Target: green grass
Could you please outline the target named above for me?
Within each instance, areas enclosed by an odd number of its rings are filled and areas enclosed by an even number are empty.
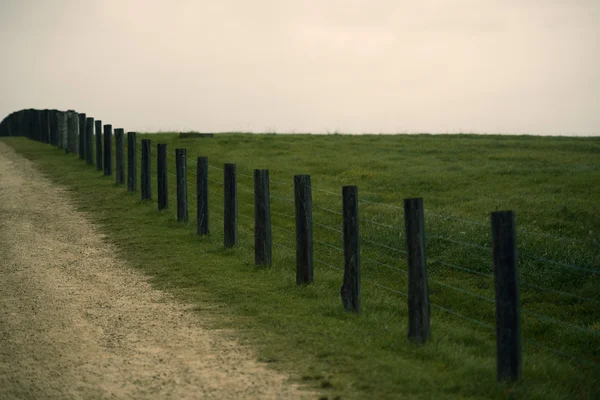
[[[138,193],[132,194],[74,156],[27,139],[3,139],[35,163],[50,178],[70,190],[80,209],[87,212],[120,248],[120,256],[151,277],[153,284],[197,305],[196,312],[209,317],[214,327],[235,327],[239,339],[254,346],[262,360],[331,398],[458,398],[587,399],[600,396],[600,277],[592,270],[600,270],[600,214],[600,140],[596,138],[567,138],[456,135],[341,136],[221,134],[212,139],[181,139],[168,133],[142,136],[168,145],[169,151],[187,147],[189,191],[195,193],[195,156],[209,156],[211,236],[202,238],[195,235],[195,223],[179,224],[175,221],[174,156],[169,154],[170,210],[156,212],[155,151],[152,156],[153,202],[140,202]],[[513,384],[497,384],[495,377],[495,335],[487,325],[494,325],[494,304],[484,299],[494,299],[489,219],[491,211],[513,209],[517,215],[524,351],[523,380]],[[401,293],[407,288],[403,230],[402,199],[417,196],[425,198],[429,284],[432,307],[432,339],[421,347],[407,341],[407,300]],[[341,248],[341,185],[359,186],[361,230],[362,315],[344,313],[339,293],[342,274],[332,267],[343,268]],[[313,189],[315,259],[315,284],[301,288],[295,285],[293,178],[295,174],[311,174]],[[270,169],[274,260],[272,268],[254,267],[252,171],[256,168]],[[236,162],[238,174],[240,247],[223,249],[222,206],[222,165]],[[190,222],[195,219],[194,197],[190,196]],[[548,348],[589,362],[557,355]]]

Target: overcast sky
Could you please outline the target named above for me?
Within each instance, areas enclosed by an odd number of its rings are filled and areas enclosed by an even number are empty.
[[[130,131],[169,130],[284,132],[329,132],[368,133],[459,132],[562,135],[600,135],[600,0],[145,0],[0,0],[0,117],[23,108],[73,109]]]

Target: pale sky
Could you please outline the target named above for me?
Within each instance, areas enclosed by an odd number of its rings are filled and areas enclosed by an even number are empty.
[[[0,119],[13,111],[25,108],[73,109],[130,131],[203,131],[391,133],[454,133],[458,132],[600,136],[600,0],[110,0],[0,0]]]

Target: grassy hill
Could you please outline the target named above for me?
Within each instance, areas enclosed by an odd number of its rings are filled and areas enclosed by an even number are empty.
[[[150,275],[154,284],[197,306],[194,311],[210,316],[214,328],[234,327],[240,340],[257,348],[261,359],[322,391],[328,398],[494,398],[585,399],[600,395],[600,139],[520,136],[433,135],[282,135],[220,134],[212,138],[180,139],[176,134],[137,135],[153,140],[152,171],[155,180],[156,143],[169,144],[170,210],[156,212],[156,184],[153,180],[153,202],[146,203],[77,158],[45,145],[19,138],[3,139],[37,164],[50,178],[70,189],[82,210],[89,211],[132,265]],[[495,383],[494,289],[489,217],[496,210],[515,210],[517,221],[524,357],[523,380],[510,384]],[[407,342],[407,269],[402,203],[408,197],[424,197],[430,297],[432,304],[432,339],[421,347]],[[363,314],[356,316],[344,312],[339,295],[343,265],[341,222],[341,186],[359,186]],[[178,224],[175,219],[174,148],[187,148],[189,192],[195,193],[195,156],[208,156],[210,167],[210,237],[195,236],[195,197],[190,195],[190,224]],[[315,284],[303,288],[295,285],[295,259],[293,175],[310,174],[313,186],[315,257]],[[269,169],[275,261],[270,269],[253,266],[253,169]],[[223,163],[236,163],[238,174],[240,247],[223,250]]]

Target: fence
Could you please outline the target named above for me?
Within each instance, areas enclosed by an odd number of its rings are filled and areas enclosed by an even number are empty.
[[[408,339],[420,344],[426,343],[431,333],[431,308],[496,332],[497,381],[518,380],[522,374],[522,342],[597,369],[598,362],[543,345],[521,334],[522,316],[535,319],[546,325],[558,326],[596,342],[600,331],[581,324],[526,309],[521,310],[520,292],[523,288],[564,298],[586,306],[597,307],[598,299],[547,286],[542,282],[519,281],[518,263],[538,263],[585,279],[600,273],[596,268],[568,263],[517,251],[517,234],[564,243],[571,239],[517,229],[513,211],[493,212],[490,216],[490,224],[427,212],[422,198],[405,199],[403,207],[360,198],[357,186],[343,186],[341,193],[314,187],[309,175],[296,175],[292,182],[271,180],[267,169],[255,169],[253,175],[241,173],[235,164],[226,164],[221,168],[210,164],[207,157],[197,157],[195,168],[189,168],[186,148],[178,148],[173,152],[163,143],[154,146],[150,139],[139,140],[134,132],[125,133],[123,129],[116,129],[114,142],[111,124],[102,126],[102,122],[73,111],[43,110],[28,109],[11,114],[0,123],[0,136],[23,136],[64,149],[68,153],[75,153],[88,164],[94,165],[107,176],[112,176],[115,159],[115,184],[124,184],[127,168],[127,191],[136,192],[139,172],[141,200],[153,201],[152,157],[156,157],[157,210],[169,208],[169,192],[176,192],[177,221],[188,223],[190,209],[194,212],[197,235],[208,235],[211,217],[223,224],[223,246],[236,247],[240,240],[239,229],[254,239],[255,264],[268,266],[273,264],[273,245],[296,255],[296,284],[309,285],[315,280],[315,263],[341,273],[341,307],[350,312],[361,313],[361,284],[366,283],[384,291],[406,297],[408,305]],[[430,300],[430,285],[495,307],[495,326],[479,318],[463,314],[446,305]],[[493,270],[457,265],[441,258],[427,259],[426,240],[430,249],[432,243],[442,243],[471,252],[483,252],[488,259],[480,264],[493,266]],[[426,232],[425,214],[438,224],[455,223],[491,232],[491,246]],[[439,265],[449,271],[472,276],[480,287],[488,285],[493,277],[494,298],[429,277],[427,269]],[[375,279],[361,277],[361,262],[406,276],[405,280],[394,279],[405,284],[406,291],[396,289]],[[364,207],[389,208],[404,224],[359,216],[360,205]],[[383,236],[404,238],[404,248],[362,232],[360,223],[389,234]],[[312,193],[342,201],[338,210],[315,203]],[[195,191],[191,191],[192,202],[188,203],[188,175],[194,175]],[[274,219],[287,220],[295,229],[272,223]],[[253,232],[242,226],[239,217],[253,223]],[[209,194],[222,198],[222,206],[209,200]],[[394,265],[405,256],[407,270]],[[223,220],[208,211],[214,208],[222,211]],[[168,159],[175,156],[175,174],[169,166]],[[343,267],[324,259],[343,260]],[[222,175],[222,182],[211,178],[213,173]],[[326,234],[314,237],[315,227]],[[273,201],[284,204],[276,209],[271,208]],[[280,211],[294,206],[293,214]],[[377,277],[388,280],[388,275],[378,273]],[[253,216],[239,210],[253,210]],[[271,190],[271,184],[281,189]],[[251,196],[253,204],[245,200]],[[330,242],[334,238],[341,245]]]

